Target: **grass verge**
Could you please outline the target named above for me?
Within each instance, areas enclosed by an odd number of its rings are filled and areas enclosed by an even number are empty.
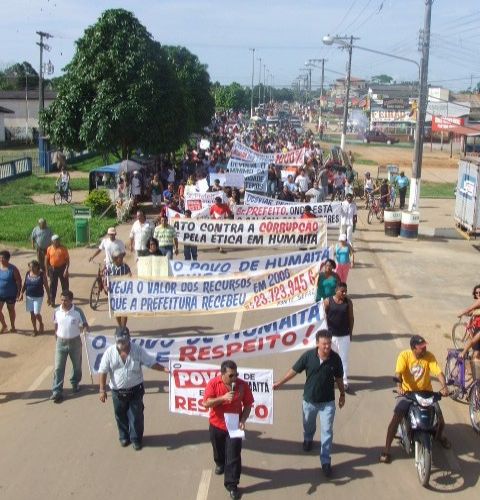
[[[31,243],[30,237],[32,230],[37,224],[39,218],[42,217],[46,219],[49,227],[56,233],[60,235],[64,245],[71,248],[75,246],[75,229],[73,215],[72,206],[55,206],[37,204],[24,207],[9,207],[0,209],[1,243],[6,246],[21,247],[30,247]],[[99,241],[101,237],[105,235],[108,227],[117,225],[116,219],[106,217],[102,219],[94,218],[90,222],[90,238],[91,242],[95,242]]]
[[[53,195],[56,189],[55,180],[51,177],[40,177],[35,175],[32,175],[15,180],[0,184],[0,206],[17,205],[26,205],[33,204],[31,197],[32,195],[50,193],[52,194],[52,204],[53,202]],[[88,190],[88,178],[75,178],[70,180],[70,186],[72,190]]]
[[[422,181],[420,187],[420,194],[421,198],[430,198],[451,199],[455,199],[455,193],[456,183],[438,183],[434,182]],[[407,191],[407,197],[409,194]]]
[[[119,162],[118,158],[111,154],[108,155],[106,163],[104,158],[100,155],[96,155],[90,158],[85,159],[80,161],[70,160],[67,163],[69,169],[77,171],[88,172],[95,168]]]

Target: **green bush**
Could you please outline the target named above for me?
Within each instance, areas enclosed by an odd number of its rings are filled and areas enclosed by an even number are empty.
[[[90,192],[85,201],[84,204],[92,209],[92,213],[95,215],[99,215],[103,213],[112,203],[107,190],[103,189],[95,189]],[[111,213],[113,214],[114,210],[112,206]]]

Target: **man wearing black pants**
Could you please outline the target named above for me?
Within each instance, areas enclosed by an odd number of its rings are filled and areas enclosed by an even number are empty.
[[[231,360],[226,360],[221,364],[220,375],[210,380],[205,390],[204,401],[204,407],[210,408],[209,425],[210,439],[212,444],[214,460],[216,465],[215,474],[219,475],[224,474],[224,484],[232,499],[241,498],[238,488],[241,472],[241,460],[242,438],[230,438],[225,421],[225,414],[232,414],[238,416],[239,421],[238,428],[244,430],[246,421],[250,413],[254,400],[249,385],[243,380],[238,378],[237,365]]]

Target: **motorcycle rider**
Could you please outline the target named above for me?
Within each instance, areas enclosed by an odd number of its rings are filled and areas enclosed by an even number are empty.
[[[424,338],[418,335],[413,335],[410,340],[410,345],[411,349],[402,351],[398,356],[396,364],[395,375],[397,381],[397,390],[399,394],[403,396],[405,392],[432,391],[431,375],[437,377],[442,385],[440,392],[443,396],[448,396],[448,391],[445,376],[437,362],[436,358],[431,352],[427,351],[427,344]],[[390,448],[402,418],[408,413],[411,401],[405,397],[399,397],[394,408],[394,414],[389,424],[387,432],[385,447],[380,457],[380,461],[384,463],[391,463]],[[438,426],[437,437],[441,445],[445,448],[450,448],[451,444],[443,434],[445,423],[441,410],[437,402],[435,408],[438,419]]]

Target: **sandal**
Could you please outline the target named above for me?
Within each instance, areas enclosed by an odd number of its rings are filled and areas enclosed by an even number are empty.
[[[449,440],[444,436],[438,439],[438,440],[441,446],[445,449],[449,449],[451,448],[451,444]]]
[[[381,464],[382,463],[389,464],[391,463],[391,455],[388,453],[383,452],[380,456],[379,460]]]

